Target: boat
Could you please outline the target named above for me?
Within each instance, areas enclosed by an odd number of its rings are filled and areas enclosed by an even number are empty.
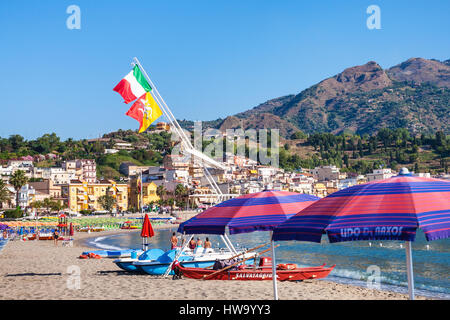
[[[272,268],[271,259],[267,257],[261,257],[258,267],[254,265],[252,266],[242,264],[234,269],[230,268],[223,271],[205,268],[198,268],[188,267],[181,263],[176,263],[175,269],[176,268],[187,278],[195,279],[216,280],[272,280]],[[326,264],[316,267],[299,268],[294,264],[278,264],[276,270],[277,280],[282,281],[300,281],[310,279],[319,279],[327,277],[330,272],[334,269],[335,265],[326,268]]]
[[[77,230],[79,232],[101,232],[106,230],[105,228],[101,227],[84,227]]]
[[[194,268],[204,268],[214,264],[216,260],[228,259],[236,255],[234,253],[227,250],[221,249],[217,251],[211,248],[204,248],[200,247],[193,250],[187,249],[177,258],[177,261],[183,264],[184,266]],[[143,272],[152,275],[163,275],[170,266],[171,265],[180,249],[173,249],[164,253],[155,260],[138,260],[132,263],[136,267],[139,272]],[[254,260],[247,254],[250,264]],[[169,274],[173,275],[175,271],[171,270]]]
[[[164,254],[164,251],[160,249],[149,249],[151,250],[144,251],[142,254],[135,258],[132,257],[120,258],[113,261],[117,266],[125,271],[131,272],[144,273],[146,273],[136,267],[136,266],[132,263],[140,260],[157,261],[155,260],[163,254]]]
[[[131,256],[134,251],[138,255],[144,252],[140,249],[124,249],[122,250],[98,250],[88,251],[82,252],[81,256],[97,255],[101,257],[102,258],[120,258],[131,257]]]
[[[125,221],[127,222],[124,222],[122,226],[121,225],[120,229],[138,229],[141,227],[134,225],[131,224],[134,222],[130,221]]]
[[[54,238],[52,233],[41,233],[39,236],[38,240],[53,240]],[[31,234],[33,235],[28,235],[28,240],[36,240],[36,234]]]

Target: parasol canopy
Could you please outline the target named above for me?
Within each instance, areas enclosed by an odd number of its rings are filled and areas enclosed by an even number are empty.
[[[210,208],[181,224],[178,229],[179,233],[200,234],[225,234],[225,228],[228,227],[230,234],[246,233],[256,231],[269,231],[295,214],[302,209],[306,208],[319,199],[318,197],[311,195],[291,192],[266,190],[261,192],[244,195],[225,201],[215,206]]]
[[[71,223],[70,222],[69,232],[69,236],[73,236],[74,234],[73,224]]]
[[[154,236],[154,234],[155,234],[150,221],[147,214],[145,214],[141,232],[141,237],[145,238],[149,238]]]
[[[423,230],[428,241],[446,238],[450,236],[450,181],[406,175],[400,175],[391,178],[354,186],[338,191],[316,202],[276,228],[273,236],[273,240],[293,240],[317,242],[321,241],[322,234],[327,233],[330,242],[335,242],[361,240],[393,240],[414,241],[417,227]]]
[[[414,299],[414,287],[411,242],[415,240],[416,231],[419,227],[424,231],[427,241],[448,238],[450,234],[450,181],[412,176],[405,167],[398,176],[351,187],[341,190],[322,199],[302,211],[274,229],[272,240],[294,240],[316,242],[320,242],[322,234],[326,233],[331,243],[335,242],[365,240],[401,240],[405,241],[409,295],[410,299]]]
[[[10,227],[6,224],[0,223],[0,230],[3,230],[8,228]]]

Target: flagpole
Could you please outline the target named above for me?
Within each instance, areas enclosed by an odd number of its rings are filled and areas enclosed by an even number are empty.
[[[141,213],[142,218],[144,214],[143,213],[143,186],[142,173],[142,169],[141,167],[140,174],[140,201]]]
[[[164,112],[169,121],[175,128],[175,129],[180,136],[180,137],[187,146],[188,147],[192,148],[192,145],[190,141],[185,134],[183,130],[167,105],[154,84],[142,66],[136,56],[133,60],[138,66],[151,86],[154,92],[152,92],[154,97],[163,109]]]
[[[162,108],[165,115],[172,126],[178,134],[185,145],[188,149],[194,149],[190,141],[174,116],[170,109],[167,105],[154,84],[141,64],[137,57],[134,57],[134,63],[138,65],[144,76],[149,83],[152,88],[151,93],[161,108]],[[215,182],[216,181],[210,182],[208,175],[211,175],[202,160],[201,163],[205,171],[205,175],[218,196],[220,202],[222,192]],[[193,156],[192,152],[188,152]]]

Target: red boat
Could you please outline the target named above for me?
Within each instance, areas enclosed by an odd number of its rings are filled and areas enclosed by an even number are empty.
[[[256,266],[247,265],[243,264],[238,267],[238,270],[232,270],[230,269],[219,272],[217,270],[202,268],[183,267],[180,263],[176,267],[186,278],[212,280],[272,280],[272,270],[271,259],[266,257],[261,257],[259,265],[255,267]],[[277,279],[280,281],[294,281],[325,278],[332,271],[335,266],[325,267],[326,263],[318,267],[299,268],[294,264],[279,264],[276,269]]]

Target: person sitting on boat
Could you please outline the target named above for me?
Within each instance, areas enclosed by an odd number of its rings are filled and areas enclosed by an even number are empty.
[[[175,249],[177,247],[178,239],[176,236],[176,234],[174,231],[173,234],[171,238],[171,249]]]
[[[193,250],[195,249],[197,245],[195,240],[193,239],[192,238],[189,244],[189,248],[192,250]]]
[[[204,249],[211,248],[211,242],[210,242],[208,237],[207,236],[204,244],[204,248],[206,248]]]
[[[198,247],[202,247],[203,245],[203,243],[201,239],[199,238],[197,238],[196,246]]]

